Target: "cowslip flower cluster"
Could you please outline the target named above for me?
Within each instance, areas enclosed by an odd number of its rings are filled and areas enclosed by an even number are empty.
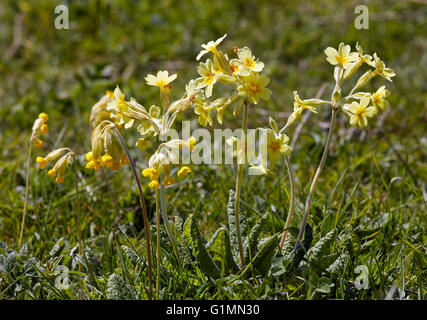
[[[44,157],[36,157],[36,161],[39,165],[40,169],[44,169],[48,163],[54,161],[58,159],[52,169],[48,171],[48,175],[54,178],[56,178],[56,182],[60,183],[64,183],[64,176],[67,169],[73,162],[75,157],[75,153],[69,148],[60,148],[54,150],[49,153]]]
[[[271,95],[271,90],[266,87],[269,83],[269,78],[265,75],[260,73],[264,68],[264,63],[258,60],[252,53],[248,47],[238,48],[234,48],[237,58],[231,59],[216,47],[225,39],[226,35],[214,41],[202,45],[203,50],[198,54],[197,59],[198,60],[207,53],[212,53],[214,57],[208,59],[204,62],[200,62],[197,70],[200,77],[196,78],[194,82],[196,92],[198,91],[197,99],[194,104],[194,111],[199,117],[199,123],[204,126],[212,124],[211,110],[217,111],[217,121],[221,124],[223,120],[223,113],[225,109],[233,105],[236,105],[233,115],[237,115],[245,100],[250,103],[257,104],[261,99],[265,100],[269,100]],[[235,93],[227,97],[221,97],[211,101],[208,99],[212,97],[214,87],[217,83],[221,83],[234,86]]]
[[[49,133],[48,132],[48,126],[46,123],[48,120],[48,115],[44,112],[39,114],[37,118],[34,122],[32,129],[32,133],[31,135],[30,142],[36,146],[37,148],[41,148],[43,145],[43,141],[40,139],[41,135]]]
[[[115,124],[107,120],[104,120],[97,126],[93,132],[91,141],[92,145],[92,151],[86,153],[85,157],[88,162],[86,165],[87,169],[99,170],[100,167],[106,167],[112,170],[118,170],[121,166],[126,165],[129,161],[125,153],[115,130]]]
[[[190,153],[194,149],[196,142],[196,138],[192,137],[186,141],[179,139],[173,139],[167,142],[160,144],[157,150],[149,159],[149,167],[143,170],[142,171],[142,175],[150,179],[149,187],[155,189],[160,189],[160,178],[163,186],[167,186],[175,183],[175,179],[172,177],[171,170],[171,165],[177,165],[180,167],[177,173],[177,178],[185,178],[192,170],[190,167],[183,165],[180,157],[180,153],[185,147]]]
[[[357,91],[378,75],[391,82],[391,78],[395,76],[395,72],[391,69],[386,67],[384,62],[374,52],[373,56],[364,53],[360,45],[356,43],[356,48],[357,52],[351,52],[351,47],[341,42],[337,50],[331,47],[325,48],[326,59],[330,64],[334,66],[334,78],[336,82],[331,101],[327,101],[319,99],[312,99],[302,100],[296,91],[294,91],[294,111],[290,116],[285,127],[291,126],[301,115],[303,110],[307,109],[316,114],[316,107],[322,104],[328,104],[335,109],[341,108],[350,120],[350,125],[362,128],[367,126],[369,118],[373,118],[377,114],[379,110],[384,110],[389,106],[389,102],[385,99],[390,95],[390,91],[383,86],[373,93]],[[362,74],[348,95],[343,97],[341,90],[343,83],[354,75],[362,65],[368,66],[369,70]]]

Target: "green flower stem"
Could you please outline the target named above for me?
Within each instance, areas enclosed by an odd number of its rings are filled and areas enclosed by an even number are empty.
[[[75,182],[76,198],[76,202],[75,206],[77,214],[77,226],[78,232],[79,250],[79,254],[81,257],[82,253],[82,247],[83,249],[82,242],[81,223],[80,205],[79,198],[78,178],[77,171],[76,157],[74,155],[74,168]]]
[[[28,155],[26,165],[26,178],[25,195],[23,213],[21,224],[21,228],[20,233],[18,244],[18,250],[20,250],[22,245],[23,236],[25,224],[25,220],[27,211],[28,200],[29,186],[29,173],[31,156],[32,148],[32,144],[31,140],[29,144]]]
[[[305,208],[303,220],[300,228],[295,247],[296,248],[301,241],[303,236],[308,219],[312,198],[314,192],[315,186],[318,180],[322,170],[325,164],[329,150],[332,134],[335,124],[336,113],[337,109],[333,104],[329,131],[326,143],[324,149],[322,157],[317,169],[311,185]]]
[[[156,204],[156,248],[157,266],[157,270],[156,291],[156,300],[159,300],[160,288],[160,261],[161,261],[160,257],[161,253],[160,242],[160,220],[159,199],[159,191],[157,188],[155,192]]]
[[[164,184],[161,184],[160,191],[160,201],[163,218],[164,223],[167,233],[172,245],[172,247],[178,261],[180,261],[180,257],[179,253],[177,249],[176,241],[171,229],[169,220],[167,212],[166,199],[166,190],[163,185]]]
[[[241,269],[244,269],[245,265],[244,254],[242,240],[240,230],[240,221],[239,214],[241,186],[242,182],[243,167],[243,163],[239,163],[238,166],[236,181],[235,204],[235,220],[238,243],[241,263]],[[246,134],[247,128],[248,106],[248,102],[245,100],[243,108],[243,121],[242,126],[243,132],[244,142],[243,146],[246,147]],[[244,160],[246,160],[246,154],[244,151],[243,156]]]
[[[140,203],[143,215],[145,233],[145,237],[147,248],[148,280],[148,284],[149,296],[151,300],[152,294],[152,272],[151,251],[151,247],[149,231],[150,227],[149,220],[148,220],[146,207],[144,197],[143,195],[141,182],[134,163],[130,154],[129,150],[126,145],[117,127],[118,126],[114,126],[115,131],[126,154],[133,174],[137,185],[140,199]]]
[[[288,214],[283,233],[280,243],[280,250],[282,250],[282,248],[286,239],[287,234],[288,230],[292,217],[294,208],[295,194],[295,186],[293,173],[291,165],[288,156],[285,156],[285,162],[287,167],[290,183],[291,191],[291,195],[289,207]]]

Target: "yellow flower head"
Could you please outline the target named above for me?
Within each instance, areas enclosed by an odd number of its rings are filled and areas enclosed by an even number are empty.
[[[156,168],[147,168],[142,171],[142,175],[145,177],[147,177],[151,180],[158,180],[160,174]]]
[[[257,73],[251,71],[249,75],[243,78],[245,83],[239,85],[238,90],[238,94],[241,96],[247,97],[250,103],[257,104],[260,99],[269,100],[272,93],[270,89],[266,88],[269,83],[269,78],[264,75],[260,75]]]
[[[159,189],[160,187],[160,185],[158,181],[156,180],[152,180],[148,185],[150,188],[155,189]]]
[[[85,168],[88,169],[99,170],[100,166],[100,164],[92,160],[91,160],[86,164]]]
[[[37,157],[36,160],[40,167],[40,169],[44,169],[47,163],[56,159],[65,151],[70,151],[70,149],[66,148],[61,148],[53,150],[44,157]]]
[[[327,61],[332,65],[337,65],[343,69],[347,69],[351,63],[358,59],[359,55],[355,52],[351,52],[350,53],[351,49],[350,45],[345,45],[344,43],[340,43],[338,50],[335,49],[331,47],[326,48],[325,51],[324,51],[327,57]]]
[[[170,76],[167,70],[163,71],[158,71],[157,75],[155,76],[151,74],[148,74],[145,79],[148,85],[155,86],[159,86],[157,87],[163,88],[170,83],[176,79],[177,76],[178,75],[174,74]]]
[[[209,52],[214,52],[212,53],[217,54],[217,50],[216,48],[224,39],[227,35],[226,33],[224,36],[220,38],[215,41],[210,41],[206,44],[202,44],[201,46],[204,50],[201,51],[196,58],[197,61],[205,54]]]
[[[48,120],[48,115],[45,113],[43,112],[39,114],[38,117],[38,118],[42,119],[43,123],[46,123]]]
[[[374,56],[375,66],[376,70],[379,75],[384,78],[391,82],[392,82],[392,79],[390,79],[396,75],[393,69],[387,68],[385,67],[385,63],[382,61],[380,59],[375,52],[373,56]]]
[[[240,48],[237,52],[238,59],[234,59],[230,61],[231,66],[234,75],[244,76],[248,76],[251,71],[257,72],[261,72],[264,67],[264,63],[257,60],[248,47]]]
[[[48,171],[48,175],[54,178],[56,177],[56,182],[60,183],[64,183],[64,175],[68,166],[74,161],[75,154],[71,149],[67,148],[61,148],[55,150],[51,152],[45,157],[37,157],[36,162],[39,163],[41,169],[44,169],[48,161],[52,161],[59,157],[65,150],[67,153],[57,160],[57,161],[52,169]]]
[[[366,127],[368,123],[367,119],[373,117],[376,113],[376,109],[371,106],[368,107],[370,100],[368,97],[363,97],[359,103],[355,101],[348,105],[343,106],[343,109],[351,113],[352,115],[350,119],[350,124],[353,126],[358,126],[361,128]]]
[[[56,173],[57,174],[55,169],[52,169],[48,171],[48,175],[50,175],[52,177],[56,177]]]
[[[121,144],[113,123],[109,121],[103,121],[94,129],[92,136],[92,151],[88,152],[85,157],[88,162],[86,166],[87,169],[91,169],[98,170],[102,165],[112,170],[117,170],[128,162],[128,160]]]
[[[44,169],[48,161],[44,158],[42,157],[38,157],[37,156],[36,161],[39,164],[40,168],[40,169]]]
[[[192,171],[190,167],[186,166],[181,167],[177,173],[177,176],[180,178],[185,178],[189,172],[190,173]]]
[[[41,148],[43,145],[43,141],[38,138],[43,134],[47,134],[48,132],[48,127],[46,123],[48,119],[48,115],[44,112],[39,114],[37,118],[34,122],[32,129],[32,132],[30,140],[37,148]]]
[[[199,122],[202,126],[206,126],[208,123],[211,127],[213,122],[211,115],[210,114],[210,113],[213,108],[213,106],[211,106],[205,103],[198,103],[194,104],[194,110],[195,114],[199,116],[198,120]]]
[[[371,98],[373,105],[376,109],[376,110],[380,109],[384,110],[390,105],[388,101],[385,99],[390,95],[390,91],[386,89],[385,90],[385,86],[381,86],[374,94],[372,94]]]
[[[214,69],[212,61],[209,59],[204,63],[200,63],[197,69],[198,73],[202,76],[194,81],[196,81],[196,86],[198,89],[205,88],[206,86],[205,93],[206,97],[208,98],[212,96],[213,85],[217,82],[217,75]]]

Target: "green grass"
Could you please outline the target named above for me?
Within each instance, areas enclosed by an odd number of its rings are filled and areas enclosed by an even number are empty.
[[[367,52],[376,52],[397,74],[389,88],[391,108],[363,131],[351,128],[343,114],[339,114],[329,156],[314,195],[309,221],[313,229],[312,247],[335,227],[337,235],[326,247],[320,263],[306,259],[292,274],[272,275],[281,268],[277,263],[266,277],[255,277],[251,270],[242,280],[229,277],[213,282],[194,263],[178,266],[166,237],[162,237],[161,298],[169,299],[384,299],[391,290],[395,299],[425,299],[426,280],[426,129],[427,5],[413,1],[369,1],[370,30],[356,30],[353,25],[355,1],[274,1],[261,5],[254,1],[181,1],[161,1],[73,1],[70,7],[70,30],[57,30],[53,27],[55,1],[5,1],[0,4],[0,155],[0,299],[66,299],[147,298],[146,259],[142,218],[136,186],[127,166],[116,172],[105,171],[106,176],[85,169],[84,153],[90,150],[89,108],[107,91],[119,84],[125,93],[148,105],[157,102],[157,91],[145,84],[145,75],[165,68],[178,75],[172,93],[177,98],[187,82],[196,76],[196,56],[202,44],[228,33],[223,47],[230,55],[234,46],[249,46],[266,65],[266,73],[271,79],[272,100],[250,107],[248,128],[268,125],[268,115],[273,115],[282,127],[292,109],[294,89],[303,97],[311,97],[325,84],[324,98],[328,99],[333,85],[332,68],[325,60],[323,49],[344,42],[354,46],[358,41]],[[235,170],[232,166],[204,166],[196,166],[188,178],[167,191],[169,215],[185,218],[192,214],[205,239],[209,239],[220,226],[227,225],[227,205],[229,188],[234,188]],[[80,201],[85,254],[79,259],[76,248],[77,243],[74,180],[70,169],[63,185],[58,185],[33,163],[30,174],[30,191],[24,250],[16,252],[24,200],[26,151],[34,118],[42,111],[49,113],[49,133],[43,150],[33,155],[43,155],[54,147],[69,146],[78,154]],[[263,229],[263,239],[282,230],[286,217],[290,195],[285,163],[279,163],[272,175],[260,177],[246,176],[242,189],[242,207],[251,227],[268,210],[271,214]],[[291,235],[301,222],[306,197],[326,139],[329,111],[324,107],[317,115],[311,115],[302,130],[291,157],[296,179],[296,206]],[[71,286],[61,290],[55,287],[57,266],[67,266]],[[354,284],[360,274],[355,268],[363,265],[369,273],[369,288],[358,290]],[[329,272],[326,255],[349,256],[338,271]],[[155,215],[155,201],[152,190],[144,188],[150,219]],[[16,50],[11,50],[15,20],[22,31],[22,40]],[[242,120],[227,113],[223,127],[237,128]],[[147,155],[132,148],[138,167],[143,168],[148,162]],[[133,146],[139,134],[131,130],[125,134],[128,145]],[[376,79],[366,88],[371,91],[386,83]],[[113,201],[117,201],[121,220],[117,223]],[[180,119],[197,119],[190,109]],[[221,128],[215,121],[213,128]]]

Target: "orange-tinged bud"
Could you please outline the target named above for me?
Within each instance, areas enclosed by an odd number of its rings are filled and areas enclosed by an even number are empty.
[[[56,177],[57,172],[56,171],[55,169],[52,169],[48,171],[48,175],[50,175],[52,177]]]

